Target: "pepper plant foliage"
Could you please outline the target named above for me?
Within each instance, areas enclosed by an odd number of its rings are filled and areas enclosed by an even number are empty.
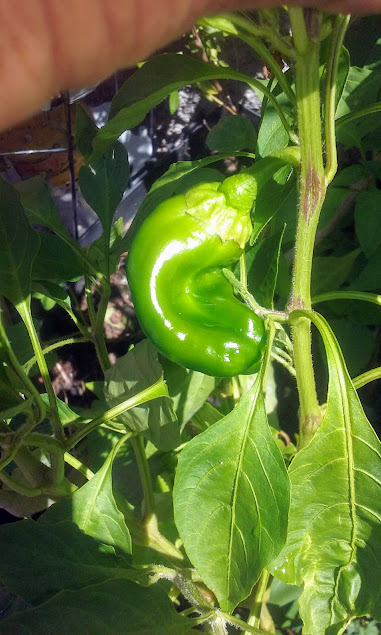
[[[380,163],[376,152],[381,136],[381,65],[367,20],[350,25],[350,16],[333,16],[310,9],[260,10],[255,17],[236,14],[205,18],[199,22],[199,31],[238,39],[263,60],[272,76],[265,81],[185,55],[165,54],[149,59],[125,84],[113,100],[108,123],[99,130],[84,109],[78,109],[76,142],[86,161],[78,179],[82,194],[98,215],[105,235],[85,249],[76,243],[59,218],[48,186],[40,176],[15,187],[0,180],[1,414],[0,503],[21,520],[1,526],[0,574],[7,606],[0,633],[140,633],[173,635],[198,630],[220,635],[234,628],[250,633],[301,632],[311,635],[343,633],[354,617],[381,619],[381,456],[379,440],[367,417],[377,420],[371,388],[381,375],[375,356],[381,285]],[[223,192],[233,209],[244,207],[237,188],[225,188],[224,160],[234,154],[243,174],[251,175],[250,229],[243,257],[236,241],[230,260],[209,264],[226,243],[217,231],[193,266],[209,282],[205,267],[218,267],[218,285],[224,288],[223,327],[213,324],[213,342],[230,338],[229,309],[242,300],[267,328],[267,342],[258,374],[223,377],[200,373],[209,341],[201,302],[215,302],[215,289],[200,291],[200,316],[193,334],[191,369],[178,363],[175,338],[143,339],[111,366],[103,326],[111,291],[110,280],[122,254],[140,241],[142,271],[156,258],[155,243],[166,239],[153,212],[170,198],[175,211],[173,233],[187,241],[189,224],[177,217],[178,201],[192,200],[199,224],[208,210],[199,191]],[[117,140],[122,132],[140,123],[152,107],[188,83],[204,87],[213,80],[235,80],[249,86],[263,99],[259,131],[240,115],[223,119],[209,134],[210,157],[174,164],[151,188],[125,236],[121,219],[113,220],[129,178],[127,153]],[[55,348],[94,345],[104,379],[87,384],[95,396],[88,410],[69,405],[56,397],[49,372]],[[75,335],[44,344],[35,312],[39,305],[69,314]],[[182,253],[167,282],[160,281],[163,297],[184,282]],[[84,277],[88,311],[81,313],[71,290],[72,281]],[[168,320],[182,315],[182,306],[168,302]],[[293,408],[286,394],[297,387],[299,408]],[[22,610],[13,610],[15,595],[22,599]],[[346,149],[359,159],[345,164]],[[134,286],[139,294],[139,271],[134,270]],[[337,140],[343,157],[338,171]],[[187,296],[182,292],[185,320]],[[192,277],[192,259],[185,264]],[[281,58],[290,69],[283,73]]]

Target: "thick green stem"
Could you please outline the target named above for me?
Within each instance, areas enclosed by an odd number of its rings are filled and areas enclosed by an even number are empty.
[[[300,199],[295,251],[292,293],[287,310],[311,309],[310,283],[315,236],[320,213],[326,193],[326,181],[323,162],[320,105],[319,49],[318,14],[309,14],[309,25],[304,20],[303,9],[290,9],[290,20],[292,25],[294,42],[297,53],[296,58],[296,84],[297,110],[301,159],[299,182],[299,195]],[[300,401],[300,447],[307,445],[318,427],[321,417],[316,391],[311,349],[311,338],[310,321],[304,318],[293,328],[294,350],[294,362],[297,375],[297,382]]]

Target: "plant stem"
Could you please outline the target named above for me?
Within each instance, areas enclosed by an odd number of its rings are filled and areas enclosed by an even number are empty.
[[[377,367],[370,370],[360,375],[352,380],[353,385],[357,389],[371,382],[381,378],[381,367]]]
[[[27,300],[23,300],[17,307],[18,310],[26,326],[32,344],[36,359],[44,384],[47,393],[52,416],[52,424],[55,435],[58,441],[64,446],[65,440],[65,435],[62,427],[58,410],[56,398],[46,362],[32,317],[29,304]],[[62,460],[60,468],[62,478],[64,463],[62,453]]]
[[[350,15],[340,15],[336,17],[331,38],[331,42],[326,71],[325,86],[325,129],[326,151],[326,162],[325,171],[327,182],[330,183],[334,177],[337,171],[337,156],[335,130],[336,92],[336,87],[337,73],[341,49],[344,38],[350,19]]]
[[[249,634],[260,635],[266,635],[265,631],[254,626],[252,626],[246,622],[229,614],[224,613],[223,611],[219,611],[219,615],[229,623],[245,631],[245,635],[251,635]]]
[[[88,480],[89,480],[94,476],[94,472],[87,467],[78,459],[69,453],[65,451],[64,458],[65,462],[69,465],[75,469],[80,473]]]
[[[110,409],[103,413],[75,432],[66,443],[66,450],[68,451],[91,432],[102,424],[115,419],[126,411],[143,403],[152,399],[164,396],[168,396],[168,389],[163,379],[159,379],[156,383]],[[132,431],[130,435],[134,434]]]
[[[288,305],[288,311],[311,308],[310,285],[315,235],[320,213],[326,192],[326,181],[323,164],[320,117],[319,66],[318,15],[312,14],[310,29],[312,33],[312,40],[307,31],[303,10],[299,8],[289,9],[290,19],[296,51],[296,89],[298,122],[301,157],[299,180],[299,194],[300,200],[296,238],[292,293]],[[321,416],[316,391],[311,349],[311,338],[310,321],[306,318],[299,321],[293,329],[294,349],[294,363],[297,375],[297,382],[300,401],[300,447],[307,445],[320,424]]]
[[[73,344],[82,343],[90,341],[90,337],[71,337],[64,340],[61,340],[48,345],[41,350],[44,356],[56,349],[68,345]],[[28,374],[36,361],[36,356],[31,357],[24,365],[25,372]]]
[[[103,373],[111,366],[110,362],[104,336],[103,327],[103,322],[109,296],[105,290],[106,287],[102,286],[101,302],[100,309],[97,316],[95,310],[91,290],[91,280],[86,275],[85,280],[85,291],[90,322],[92,330],[92,338],[95,346],[98,359],[102,369]],[[103,320],[100,319],[103,312]],[[106,302],[105,303],[105,295],[106,296]]]
[[[248,620],[248,625],[253,626],[251,627],[259,628],[260,622],[261,613],[262,605],[264,601],[264,596],[266,592],[269,578],[270,574],[267,570],[263,570],[261,575],[255,587],[254,595],[253,599],[253,603]],[[245,631],[244,635],[248,635],[249,631]]]
[[[375,102],[375,103],[357,110],[355,110],[341,117],[336,120],[336,129],[349,122],[361,117],[381,111],[381,102]]]
[[[32,382],[25,373],[15,354],[7,336],[2,319],[2,314],[0,311],[0,341],[5,351],[12,369],[25,388],[25,391],[32,396],[38,409],[38,415],[35,424],[36,425],[41,422],[45,416],[46,410],[45,405],[41,398],[40,394]]]
[[[145,450],[143,436],[140,434],[130,440],[133,448],[138,466],[143,492],[144,508],[143,517],[148,518],[154,515],[156,507],[152,482],[152,480],[146,455]]]
[[[312,304],[317,304],[321,302],[329,301],[342,300],[355,300],[366,301],[381,306],[381,295],[358,291],[347,290],[338,291],[328,292],[317,295],[312,298]]]

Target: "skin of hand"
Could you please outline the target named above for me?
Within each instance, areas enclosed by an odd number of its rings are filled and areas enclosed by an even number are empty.
[[[111,0],[9,0],[0,0],[0,83],[2,94],[0,105],[0,131],[34,113],[55,94],[61,90],[89,85],[106,77],[119,68],[132,66],[189,29],[196,19],[202,15],[231,10],[279,6],[285,3],[279,0]],[[294,5],[308,4],[330,12],[349,13],[381,12],[381,0],[292,0]]]

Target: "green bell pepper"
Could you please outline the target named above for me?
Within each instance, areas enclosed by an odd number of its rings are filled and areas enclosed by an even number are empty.
[[[144,331],[163,355],[185,367],[215,376],[233,376],[238,374],[256,372],[259,368],[266,343],[264,321],[234,296],[232,286],[221,271],[238,261],[251,232],[250,212],[256,193],[256,180],[248,174],[237,174],[221,182],[204,183],[161,203],[141,225],[133,241],[127,260],[127,275],[138,319]]]

